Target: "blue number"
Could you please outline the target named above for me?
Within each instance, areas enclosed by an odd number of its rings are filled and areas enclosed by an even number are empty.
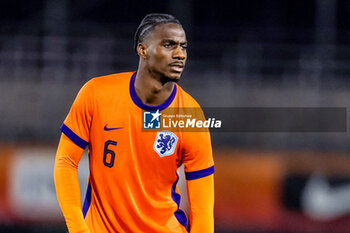
[[[105,142],[104,151],[103,161],[104,165],[110,168],[113,167],[115,158],[115,152],[113,150],[109,149],[108,148],[109,145],[113,145],[116,146],[117,144],[117,142],[115,141],[109,140]],[[109,162],[107,161],[107,157],[111,157],[110,158]],[[110,156],[107,155],[109,154]]]

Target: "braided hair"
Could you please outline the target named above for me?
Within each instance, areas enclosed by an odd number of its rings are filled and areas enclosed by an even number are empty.
[[[177,19],[173,16],[169,14],[154,13],[150,13],[152,14],[149,14],[144,17],[136,31],[134,38],[134,49],[137,54],[137,47],[139,43],[143,42],[145,38],[157,25],[162,24],[177,24],[181,26],[182,26],[178,19]]]

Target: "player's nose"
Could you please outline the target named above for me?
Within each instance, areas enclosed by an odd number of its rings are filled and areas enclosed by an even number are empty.
[[[174,49],[173,54],[173,58],[181,60],[185,60],[187,55],[186,50],[181,47],[182,46],[178,46]]]

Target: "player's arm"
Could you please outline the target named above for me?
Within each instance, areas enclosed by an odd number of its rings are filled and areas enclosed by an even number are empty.
[[[214,231],[214,175],[213,174],[197,179],[191,180],[187,180],[187,187],[188,197],[190,208],[190,218],[191,226],[190,233],[213,233]]]
[[[57,196],[58,200],[66,222],[68,229],[70,233],[90,233],[84,219],[81,206],[80,194],[80,190],[78,178],[78,164],[82,156],[84,149],[78,146],[74,143],[66,136],[62,133],[57,152],[56,156],[54,172],[54,177]]]
[[[214,180],[213,175],[215,171],[211,145],[210,132],[205,129],[203,130],[183,133],[182,148],[182,161],[184,165],[187,184],[188,197],[190,208],[190,233],[214,233]],[[198,105],[198,107],[188,115],[194,115],[196,119],[205,120],[204,114]]]

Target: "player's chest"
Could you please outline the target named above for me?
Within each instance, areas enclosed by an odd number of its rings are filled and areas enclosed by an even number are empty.
[[[144,128],[147,122],[152,121],[144,111],[138,108],[133,108],[127,105],[119,104],[121,105],[114,105],[113,109],[109,108],[100,109],[100,111],[95,113],[91,127],[91,131],[90,140],[95,151],[100,155],[106,156],[106,153],[110,158],[115,152],[113,151],[118,151],[119,159],[126,162],[130,160],[147,163],[152,162],[156,164],[165,165],[170,162],[171,163],[179,164],[181,159],[180,145],[181,141],[181,136],[178,132],[148,130]],[[156,118],[153,122],[157,122]],[[110,163],[110,159],[106,164]]]

